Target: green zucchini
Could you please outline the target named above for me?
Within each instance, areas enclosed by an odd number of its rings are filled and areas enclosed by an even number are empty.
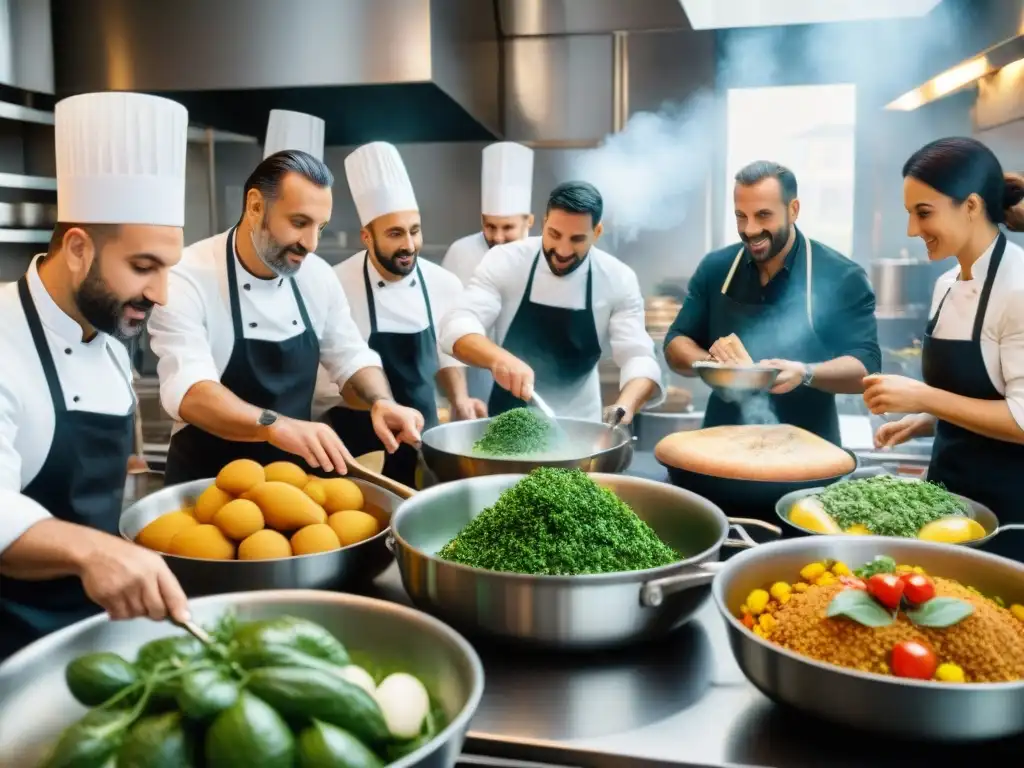
[[[120,747],[128,727],[132,723],[133,715],[123,711],[93,710],[79,721],[65,729],[50,753],[42,764],[41,768],[104,768]]]
[[[99,652],[78,657],[68,664],[65,671],[65,679],[71,694],[83,705],[91,707],[102,704],[126,688],[139,681],[139,673],[133,665],[119,655],[109,652]]]
[[[298,768],[383,768],[384,764],[378,756],[348,731],[314,719],[312,724],[301,732],[298,739]]]
[[[179,708],[184,715],[193,720],[204,721],[213,717],[231,706],[237,701],[240,690],[240,683],[221,670],[210,668],[204,668],[185,673],[182,677],[176,699]]]
[[[165,672],[180,668],[193,661],[200,659],[205,656],[205,648],[197,639],[189,635],[179,635],[157,639],[141,647],[138,653],[135,665],[145,675],[157,670]],[[181,677],[176,677],[158,683],[153,690],[149,708],[150,712],[159,711],[170,708],[173,704],[180,687]]]
[[[143,718],[132,727],[118,753],[117,768],[195,768],[196,747],[192,734],[186,729],[181,714],[176,711],[164,714]]]
[[[241,766],[245,768],[294,768],[296,756],[295,738],[287,724],[270,705],[253,695],[243,692],[235,704],[219,714],[207,731],[205,739],[205,756],[207,766]]]
[[[257,638],[250,638],[234,646],[231,657],[243,669],[249,670],[266,667],[296,667],[310,669],[325,673],[336,674],[343,668],[321,658],[310,655],[289,645],[267,642]]]
[[[263,644],[288,646],[314,657],[322,659],[336,665],[343,666],[350,663],[349,656],[344,646],[333,634],[319,624],[298,617],[285,616],[277,618],[247,623],[240,626],[235,634],[235,639],[240,645],[258,641]]]
[[[389,734],[382,712],[374,699],[361,688],[339,677],[319,673],[314,670],[290,667],[266,667],[251,671],[247,684],[247,689],[268,703],[289,720],[309,721],[316,719],[347,730],[369,746],[374,747],[388,741]]]

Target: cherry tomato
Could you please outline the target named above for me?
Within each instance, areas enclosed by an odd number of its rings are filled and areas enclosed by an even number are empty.
[[[898,608],[904,591],[904,583],[896,574],[874,574],[867,580],[867,590],[870,595],[887,608],[894,610]]]
[[[749,629],[753,629],[755,622],[754,617],[750,614],[743,614],[742,621],[743,625]]]
[[[935,589],[934,584],[928,576],[916,573],[910,573],[901,575],[901,580],[904,584],[904,589],[903,594],[909,602],[915,605],[920,605],[930,600],[935,597]]]
[[[938,663],[935,653],[926,645],[919,641],[911,640],[898,642],[892,649],[890,665],[893,674],[898,677],[910,678],[924,680],[930,680],[935,673]]]
[[[861,578],[853,576],[848,576],[844,575],[839,577],[839,582],[847,587],[860,590],[867,590],[867,586]]]

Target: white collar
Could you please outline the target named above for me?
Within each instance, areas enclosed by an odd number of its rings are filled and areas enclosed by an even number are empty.
[[[396,287],[419,286],[416,277],[416,268],[410,274],[403,276],[398,280],[387,280],[377,267],[373,259],[369,258],[368,251],[364,251],[364,260],[367,266],[369,278],[372,286],[376,290],[384,290],[398,288]],[[419,261],[422,257],[422,253],[416,260],[416,266],[419,266]]]
[[[44,254],[38,254],[33,259],[27,271],[27,280],[32,300],[42,324],[54,332],[67,342],[92,347],[102,347],[106,345],[107,334],[97,330],[96,336],[87,342],[83,340],[83,331],[79,323],[64,312],[55,302],[42,281],[38,273],[38,263]]]
[[[537,250],[538,263],[538,269],[543,269],[550,276],[561,279],[566,278],[570,279],[579,275],[585,274],[592,269],[595,248],[592,246],[582,266],[567,274],[557,274],[553,272],[541,246]]]
[[[971,281],[983,281],[986,279],[988,270],[992,260],[992,256],[999,239],[999,234],[982,254],[974,263],[971,268],[972,276]],[[958,270],[957,280],[960,280],[960,274]]]

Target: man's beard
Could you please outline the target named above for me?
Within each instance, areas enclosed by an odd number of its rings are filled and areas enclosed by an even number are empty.
[[[742,232],[740,236],[748,256],[754,261],[760,263],[768,261],[780,253],[787,246],[791,233],[791,226],[787,216],[786,222],[775,232],[766,229],[751,238]],[[770,240],[770,246],[764,254],[755,254],[751,247],[751,241],[757,241],[766,237]]]
[[[415,270],[419,254],[418,250],[413,251],[405,249],[400,249],[387,255],[382,252],[375,238],[373,238],[374,253],[378,262],[383,269],[392,274],[402,277],[409,275]],[[398,260],[406,259],[405,264]]]
[[[93,261],[85,279],[75,294],[75,301],[79,311],[87,322],[99,331],[127,340],[137,336],[143,328],[154,305],[152,301],[140,296],[125,302],[113,294],[99,272],[99,258]],[[128,306],[146,313],[146,317],[140,320],[129,319],[125,317],[125,310]]]
[[[552,273],[558,276],[564,276],[569,274],[579,268],[584,262],[589,253],[582,255],[574,255],[574,259],[568,266],[564,267],[559,264],[555,261],[556,253],[554,249],[542,249],[545,258]]]
[[[258,240],[255,231],[251,232],[251,238],[254,249],[261,262],[280,277],[290,277],[299,271],[302,265],[302,261],[296,264],[291,263],[289,256],[293,254],[302,257],[308,255],[308,250],[299,243],[284,246],[276,241],[270,233],[264,216],[260,226],[260,236]]]

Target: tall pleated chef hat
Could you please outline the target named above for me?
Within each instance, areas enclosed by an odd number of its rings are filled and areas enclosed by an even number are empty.
[[[274,109],[270,111],[263,155],[264,159],[277,152],[285,150],[299,150],[307,153],[322,161],[324,153],[325,120],[300,112]]]
[[[482,215],[507,216],[529,214],[531,209],[534,153],[532,149],[513,142],[498,142],[488,146],[483,150],[482,171],[482,194],[481,211]]]
[[[145,94],[122,92],[99,92],[72,96],[57,102],[55,109],[55,147],[59,221],[70,223],[138,224],[183,227],[184,221],[188,112],[184,106],[172,100]]]
[[[404,164],[396,147],[386,142],[372,142],[356,149],[345,160],[346,176],[362,227],[381,216],[396,212],[419,209],[413,188]]]

